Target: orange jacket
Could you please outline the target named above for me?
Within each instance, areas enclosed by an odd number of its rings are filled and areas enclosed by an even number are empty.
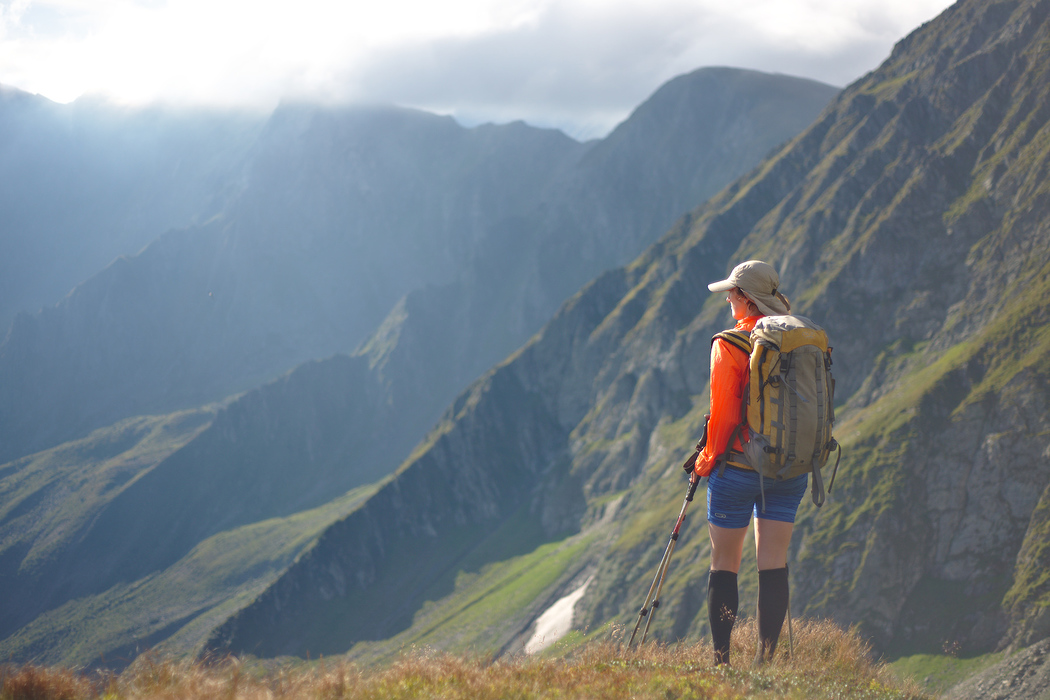
[[[749,358],[744,352],[719,337],[712,345],[710,381],[710,416],[707,427],[708,431],[707,444],[695,461],[695,471],[701,477],[710,475],[716,461],[724,455],[729,440],[741,417],[741,404],[749,379]],[[740,320],[732,330],[751,332],[761,315],[756,315]],[[734,450],[742,451],[741,437],[746,439],[747,430],[745,425],[740,435],[734,442]]]

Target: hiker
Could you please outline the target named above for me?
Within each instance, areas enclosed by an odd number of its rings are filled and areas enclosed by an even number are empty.
[[[724,338],[716,336],[711,348],[710,403],[707,443],[695,460],[693,480],[708,476],[707,495],[711,561],[708,589],[708,609],[716,664],[729,664],[730,638],[738,607],[737,580],[747,528],[754,512],[759,587],[757,616],[760,638],[756,664],[772,658],[787,611],[789,594],[787,552],[798,507],[807,487],[808,473],[783,480],[760,479],[760,475],[745,462],[742,444],[748,437],[746,425],[741,425],[741,406],[749,380],[748,352]],[[707,285],[712,292],[726,292],[735,323],[734,331],[750,332],[762,316],[789,314],[789,300],[778,291],[779,274],[766,262],[752,260],[737,265],[727,279]],[[726,465],[717,464],[727,456]]]

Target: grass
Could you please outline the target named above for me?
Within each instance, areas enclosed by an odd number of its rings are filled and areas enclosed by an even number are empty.
[[[880,700],[929,697],[913,682],[900,679],[889,667],[871,661],[870,651],[857,634],[821,621],[796,621],[793,659],[782,652],[772,664],[752,670],[746,662],[729,667],[713,667],[709,644],[651,644],[626,651],[618,635],[581,646],[565,658],[511,656],[493,660],[487,657],[438,653],[426,648],[410,650],[390,665],[362,667],[341,659],[322,659],[313,663],[267,664],[249,662],[233,657],[208,662],[144,657],[121,674],[82,674],[70,669],[12,665],[0,670],[0,700],[112,700],[192,697],[207,700],[327,698],[392,699],[437,698],[483,700],[509,698],[528,700],[533,698],[688,699],[725,700],[743,698],[799,700],[805,698]],[[755,624],[742,621],[734,635],[734,659],[748,659],[756,641]]]
[[[960,658],[947,654],[922,654],[900,658],[890,663],[888,667],[902,678],[911,679],[929,692],[942,693],[958,683],[997,663],[1004,657],[1002,652],[986,654],[970,658]]]

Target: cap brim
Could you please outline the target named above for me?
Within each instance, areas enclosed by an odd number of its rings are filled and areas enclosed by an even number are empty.
[[[715,292],[728,291],[736,286],[735,284],[728,280],[722,280],[708,285],[709,291]]]

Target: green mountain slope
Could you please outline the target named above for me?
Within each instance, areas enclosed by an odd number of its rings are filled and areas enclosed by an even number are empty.
[[[0,631],[6,637],[41,614],[79,598],[102,594],[117,585],[143,580],[170,568],[209,538],[231,530],[321,506],[337,495],[378,480],[390,472],[390,465],[361,445],[381,430],[390,413],[374,409],[381,402],[364,400],[369,393],[380,394],[380,387],[371,386],[364,360],[340,356],[323,363],[310,363],[276,381],[217,406],[168,416],[130,419],[83,439],[0,467],[1,510],[0,588],[6,601]]]
[[[96,518],[125,491],[208,428],[214,418],[217,406],[165,416],[129,419],[106,429],[97,430],[86,438],[0,466],[0,569],[0,582],[6,602],[0,611],[0,628],[9,633],[47,609],[47,599],[67,597],[85,571],[62,574],[62,562],[70,550],[76,549]]]
[[[374,492],[375,486],[357,488],[323,506],[287,517],[262,521],[214,535],[198,544],[190,553],[166,569],[135,580],[119,583],[100,593],[77,598],[44,613],[0,643],[0,652],[7,658],[21,658],[37,663],[69,666],[100,665],[112,668],[126,665],[145,649],[172,654],[198,653],[212,629],[264,590],[325,527],[347,514]]]
[[[427,579],[454,580],[483,537],[524,507],[542,524],[547,540],[596,527],[604,546],[595,549],[596,576],[578,608],[578,628],[634,618],[685,488],[679,469],[705,413],[709,338],[729,323],[725,303],[705,288],[740,260],[759,256],[776,264],[795,309],[831,329],[846,456],[835,492],[822,511],[803,506],[791,558],[795,611],[855,624],[887,655],[940,649],[946,641],[967,652],[988,649],[1008,640],[1007,605],[1019,630],[1045,595],[1039,572],[1043,510],[1036,505],[1047,484],[1047,321],[1050,238],[1046,170],[1050,155],[1049,2],[1033,0],[962,1],[900,42],[885,65],[848,88],[810,128],[684,220],[628,267],[610,272],[586,287],[523,349],[456,401],[441,427],[366,506],[325,533],[324,541],[225,626],[212,647],[281,653],[324,647],[332,651],[395,634],[422,635],[428,599],[440,606],[458,594],[409,583],[409,566]],[[700,501],[679,547],[654,632],[665,640],[705,633],[706,545]],[[616,516],[604,522],[597,515],[614,498]],[[507,624],[496,615],[488,627],[494,633]],[[374,623],[356,628],[362,609]],[[327,585],[334,570],[345,587]],[[745,585],[742,609],[754,603]]]

